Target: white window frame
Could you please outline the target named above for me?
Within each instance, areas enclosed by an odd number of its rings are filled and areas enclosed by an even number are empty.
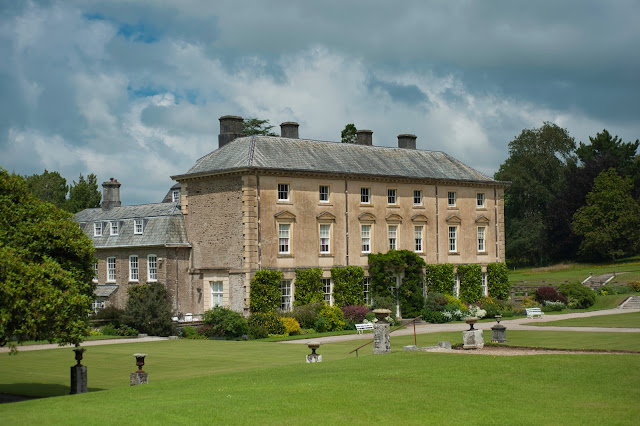
[[[211,308],[218,306],[222,307],[224,303],[224,285],[223,281],[219,280],[220,281],[209,281],[210,286],[211,304]]]
[[[486,201],[485,193],[477,193],[476,196],[476,208],[484,208],[485,206],[485,199]]]
[[[456,207],[456,192],[452,191],[448,191],[447,202],[448,207]]]
[[[331,224],[319,224],[320,240],[320,254],[331,254]]]
[[[392,225],[388,225],[388,250],[398,250],[398,225],[394,224]]]
[[[119,234],[119,222],[117,221],[110,221],[110,235],[113,236],[118,236]]]
[[[139,256],[137,255],[130,255],[129,258],[129,281],[132,282],[138,282],[139,280]]]
[[[278,254],[291,254],[291,223],[278,223]]]
[[[286,183],[278,183],[277,186],[277,196],[278,202],[289,202],[290,200],[290,184]]]
[[[281,302],[280,307],[283,312],[289,312],[292,307],[292,280],[283,280],[280,282],[281,298]]]
[[[458,240],[458,226],[452,225],[451,224],[448,228],[448,235],[449,253],[457,253],[458,251],[457,238]]]
[[[416,206],[421,206],[423,203],[423,199],[422,190],[414,190],[413,193],[414,193],[413,198],[413,205]]]
[[[137,235],[142,235],[144,231],[144,220],[142,219],[134,219],[134,234]]]
[[[332,292],[333,284],[331,279],[329,278],[324,278],[322,279],[321,279],[324,298],[324,300],[328,305],[333,306],[333,297]]]
[[[107,257],[106,265],[107,271],[107,282],[116,282],[117,275],[116,272],[116,257]]]
[[[486,272],[482,272],[481,277],[481,282],[482,292],[484,296],[488,296],[487,276],[487,274]]]
[[[360,203],[363,204],[367,204],[367,205],[371,204],[371,189],[367,187],[361,187],[360,199]]]
[[[98,297],[92,301],[92,309],[94,313],[98,313],[99,310],[104,309],[106,305],[105,301],[103,297]]]
[[[371,253],[371,242],[372,224],[361,224],[361,253]],[[366,232],[364,231],[366,227]],[[365,247],[366,244],[366,249]]]
[[[363,291],[365,303],[367,305],[371,304],[370,303],[370,277],[364,277],[363,284]]]
[[[101,222],[94,222],[94,236],[102,236],[103,234],[103,223]]]
[[[419,253],[423,253],[424,251],[424,226],[422,225],[414,225],[414,252]]]
[[[397,193],[397,189],[391,188],[390,187],[387,191],[387,204],[390,205],[396,205],[398,204]]]
[[[98,262],[94,262],[93,264],[94,276],[92,281],[95,283],[99,282],[98,281]]]
[[[328,185],[319,185],[319,202],[322,203],[329,203],[330,201],[330,186]]]
[[[180,203],[180,190],[172,190],[172,202],[175,203]]]
[[[157,281],[158,264],[158,260],[157,255],[153,254],[151,254],[147,256],[147,268],[148,276],[147,278],[149,282],[153,282]]]
[[[477,239],[478,243],[477,248],[478,252],[482,253],[486,252],[486,227],[484,226],[478,226],[477,229]]]

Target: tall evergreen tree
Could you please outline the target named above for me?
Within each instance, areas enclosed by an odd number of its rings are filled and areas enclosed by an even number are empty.
[[[67,204],[67,210],[72,213],[76,213],[87,208],[95,208],[100,206],[102,196],[98,188],[97,178],[95,174],[89,174],[86,180],[82,174],[80,174],[78,182],[73,181],[73,185],[69,186],[69,198]]]
[[[43,174],[36,174],[29,176],[25,176],[25,178],[29,191],[38,198],[43,201],[49,202],[59,208],[65,208],[68,187],[66,183],[66,179],[61,176],[57,171],[49,172],[45,169]]]

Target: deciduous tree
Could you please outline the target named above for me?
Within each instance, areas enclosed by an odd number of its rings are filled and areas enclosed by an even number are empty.
[[[65,177],[64,179],[57,171],[49,172],[45,169],[42,174],[36,174],[29,176],[25,176],[25,178],[29,191],[39,199],[50,203],[59,208],[65,209],[68,188]]]
[[[100,207],[101,198],[102,198],[100,191],[98,189],[97,178],[95,174],[89,174],[86,180],[81,173],[78,182],[73,181],[73,185],[69,186],[69,198],[67,204],[67,210],[72,213],[76,213],[85,209]]]

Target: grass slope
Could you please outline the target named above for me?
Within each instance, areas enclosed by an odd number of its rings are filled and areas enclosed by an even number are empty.
[[[522,281],[533,281],[538,282],[545,281],[550,284],[559,284],[565,281],[582,281],[592,273],[596,276],[616,272],[618,275],[611,281],[616,282],[622,285],[630,281],[636,281],[640,280],[640,258],[634,257],[610,264],[561,264],[540,268],[523,268],[509,271],[509,280],[514,284],[518,284]]]
[[[622,328],[636,328],[640,327],[640,312],[631,312],[612,315],[605,315],[592,317],[576,318],[540,323],[531,322],[526,325],[545,326],[582,327],[599,327]]]

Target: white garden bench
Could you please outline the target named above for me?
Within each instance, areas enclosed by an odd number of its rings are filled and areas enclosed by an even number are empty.
[[[374,328],[373,323],[363,323],[359,324],[355,324],[356,328],[358,334],[362,334],[364,331],[369,330],[373,331]]]
[[[534,307],[536,308],[525,308],[527,316],[527,318],[531,318],[532,319],[537,316],[538,317],[542,317],[545,315],[544,314],[539,307]]]

